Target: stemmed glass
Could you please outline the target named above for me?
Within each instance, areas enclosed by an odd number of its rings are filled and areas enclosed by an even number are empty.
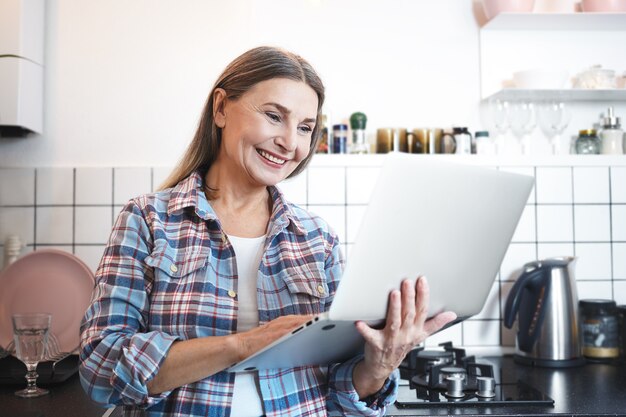
[[[490,118],[490,122],[495,130],[495,137],[496,144],[499,148],[501,145],[499,138],[505,134],[509,127],[509,105],[508,101],[497,99],[490,99],[488,105],[488,110]],[[500,153],[501,149],[497,151]]]
[[[15,392],[15,395],[27,398],[38,397],[49,393],[49,391],[36,386],[36,380],[38,376],[36,372],[37,365],[44,357],[46,349],[51,320],[51,315],[44,313],[29,313],[25,314],[16,314],[12,316],[13,329],[17,358],[26,364],[27,370],[26,376],[27,384],[27,388]]]
[[[538,117],[540,126],[543,131],[550,140],[553,154],[563,154],[569,153],[569,146],[565,150],[561,140],[561,135],[568,125],[571,118],[571,112],[568,106],[567,107],[563,101],[550,101],[539,106],[538,111]]]
[[[514,134],[521,142],[523,154],[527,155],[531,153],[529,138],[530,133],[533,131],[536,125],[536,118],[535,107],[532,102],[523,101],[513,102],[510,111],[510,120],[511,128]]]

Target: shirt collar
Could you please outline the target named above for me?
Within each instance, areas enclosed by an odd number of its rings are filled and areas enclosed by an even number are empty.
[[[193,207],[195,214],[204,220],[217,220],[217,216],[211,205],[207,199],[204,190],[204,180],[202,175],[197,171],[192,173],[189,177],[179,182],[171,191],[171,196],[168,205],[168,215],[188,207]],[[292,206],[287,202],[282,193],[276,186],[270,186],[269,190],[273,203],[269,233],[274,234],[286,227],[291,226],[294,232],[301,235],[305,235],[306,231],[302,224],[295,213]]]

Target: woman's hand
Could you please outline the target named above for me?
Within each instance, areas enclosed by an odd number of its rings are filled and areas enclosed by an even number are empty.
[[[427,320],[429,297],[429,288],[425,277],[420,277],[415,284],[410,280],[404,280],[401,285],[401,291],[395,290],[391,292],[385,327],[380,330],[373,329],[364,322],[360,321],[356,323],[357,329],[364,338],[366,342],[364,353],[364,360],[356,366],[353,375],[353,383],[361,399],[376,392],[381,388],[385,381],[400,364],[410,350],[448,323],[456,318],[456,314],[452,312],[445,312]]]
[[[313,318],[313,315],[285,315],[277,318],[269,322],[245,332],[235,334],[237,341],[239,361],[244,359],[255,353]]]

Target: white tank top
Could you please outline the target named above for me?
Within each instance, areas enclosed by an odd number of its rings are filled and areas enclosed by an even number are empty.
[[[238,308],[237,331],[241,332],[249,330],[259,325],[257,297],[257,282],[258,272],[264,248],[265,236],[254,238],[247,238],[228,236],[235,252],[238,275]],[[256,372],[236,373],[232,404],[231,417],[259,417],[264,415],[262,401],[259,390]]]

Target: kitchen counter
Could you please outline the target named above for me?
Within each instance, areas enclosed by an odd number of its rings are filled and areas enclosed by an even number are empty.
[[[520,380],[542,391],[554,399],[554,407],[539,406],[509,407],[471,407],[406,409],[390,408],[387,415],[392,416],[440,416],[455,415],[480,416],[484,415],[499,416],[533,416],[556,415],[583,416],[626,416],[626,365],[597,364],[590,363],[582,367],[566,369],[531,368],[515,364],[510,356],[503,357],[488,357],[483,359],[500,366],[502,373],[496,376],[496,381],[514,382]],[[15,417],[101,417],[107,411],[91,401],[83,391],[77,374],[62,383],[49,386],[50,395],[33,399],[22,399],[14,396],[13,392],[25,385],[0,385],[0,416]],[[108,417],[114,417],[120,414],[117,410]]]

